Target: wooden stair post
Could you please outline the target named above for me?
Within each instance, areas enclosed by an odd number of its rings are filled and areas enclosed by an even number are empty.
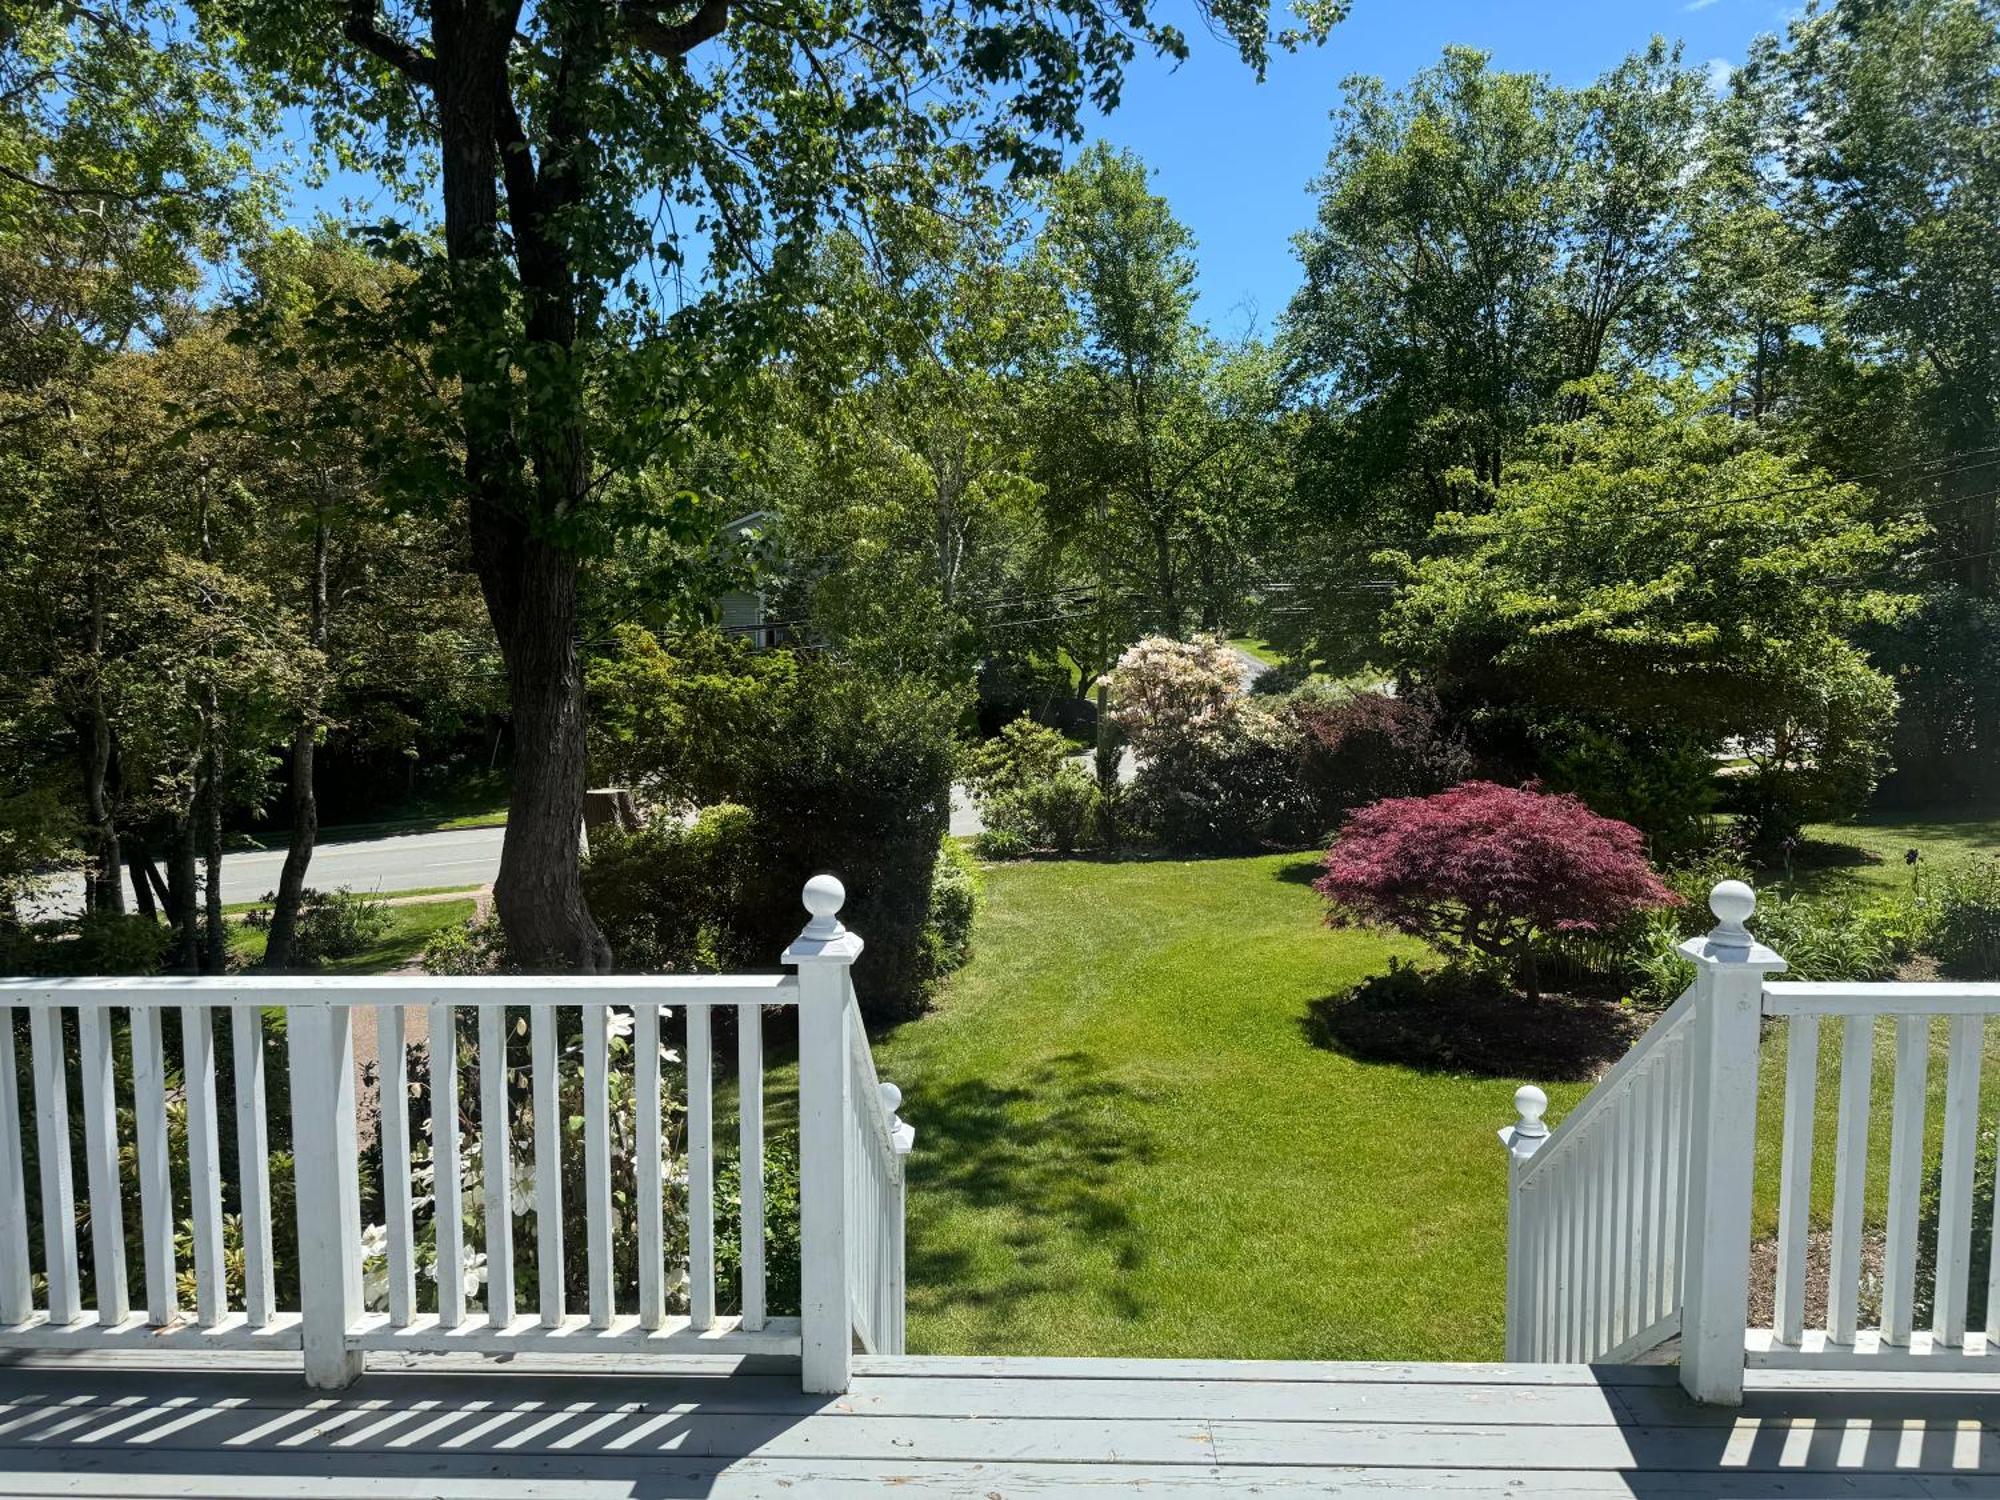
[[[1699,1402],[1740,1406],[1743,1394],[1760,1038],[1765,977],[1788,967],[1779,955],[1755,941],[1744,924],[1755,910],[1755,894],[1747,884],[1731,880],[1716,885],[1708,902],[1719,923],[1707,936],[1682,942],[1678,951],[1696,965],[1698,990],[1692,1036],[1694,1073],[1689,1146],[1688,1208],[1683,1249],[1684,1289],[1680,1375],[1682,1387]]]

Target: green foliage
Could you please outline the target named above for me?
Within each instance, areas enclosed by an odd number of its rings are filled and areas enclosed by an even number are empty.
[[[587,669],[593,771],[601,784],[620,784],[669,803],[719,801],[732,795],[746,744],[769,731],[779,701],[796,690],[798,660],[789,652],[761,652],[712,632],[691,632],[664,644],[636,625],[616,628],[609,650],[590,659]]]
[[[1143,762],[1126,798],[1126,816],[1140,834],[1170,851],[1181,853],[1239,853],[1300,844],[1314,836],[1311,798],[1301,786],[1298,775],[1299,735],[1277,717],[1250,709],[1233,715],[1221,727],[1192,738]]]
[[[989,859],[1011,858],[1030,851],[1048,851],[1067,858],[1094,833],[1100,792],[1094,779],[1078,766],[1059,761],[1055,768],[1028,781],[994,792],[980,803],[985,830],[980,837],[980,849]]]
[[[788,1136],[767,1142],[764,1154],[764,1245],[767,1313],[779,1317],[797,1316],[800,1303],[799,1168],[796,1138]],[[722,1157],[717,1172],[718,1211],[716,1229],[716,1251],[719,1301],[741,1308],[741,1157],[731,1153]]]
[[[826,659],[807,659],[799,664],[797,690],[781,698],[766,732],[738,746],[737,798],[754,816],[754,880],[746,894],[750,925],[773,955],[799,930],[798,893],[810,875],[832,870],[848,889],[842,920],[865,936],[867,946],[853,974],[864,1011],[872,1020],[903,1020],[921,1011],[938,976],[924,942],[938,847],[948,831],[951,783],[960,757],[955,737],[964,695],[940,691],[914,679],[879,681]]]
[[[167,928],[149,918],[95,912],[77,919],[12,926],[0,923],[0,970],[10,974],[42,976],[147,975],[159,973],[168,959],[172,935]]]
[[[1695,188],[1713,99],[1701,69],[1685,65],[1678,48],[1656,41],[1592,84],[1575,89],[1537,73],[1495,71],[1487,54],[1455,46],[1399,89],[1365,76],[1347,80],[1313,225],[1297,240],[1305,277],[1284,318],[1293,370],[1314,398],[1298,447],[1300,521],[1320,542],[1281,558],[1286,610],[1270,627],[1346,671],[1363,664],[1375,637],[1377,548],[1421,546],[1437,513],[1458,504],[1458,474],[1495,486],[1533,428],[1558,416],[1565,382],[1666,357],[1691,280],[1702,202]]]
[[[1630,823],[1646,834],[1654,858],[1669,861],[1701,848],[1714,838],[1712,813],[1718,800],[1716,759],[1707,746],[1693,735],[1674,732],[1620,734],[1584,719],[1556,717],[1540,725],[1537,748],[1546,783],[1553,790],[1574,793],[1602,815]]]
[[[982,896],[979,869],[958,840],[948,837],[941,842],[931,884],[929,908],[923,936],[926,966],[933,977],[941,978],[963,966],[971,957],[974,924]]]
[[[292,966],[302,970],[318,969],[330,961],[356,957],[381,942],[391,928],[392,910],[379,898],[342,886],[329,893],[309,888],[302,892],[292,948]],[[268,909],[256,909],[244,915],[244,926],[258,930],[269,929],[271,913]]]
[[[1859,899],[1767,895],[1760,898],[1754,926],[1760,940],[1787,959],[1787,977],[1812,981],[1871,981],[1893,978],[1899,963],[1911,955],[1923,933],[1924,915],[1903,897]]]
[[[1761,841],[1778,842],[1805,819],[1854,809],[1880,774],[1895,689],[1847,639],[1853,628],[1895,615],[1898,597],[1868,587],[1874,569],[1916,531],[1910,523],[1870,523],[1860,491],[1815,473],[1796,453],[1757,442],[1692,384],[1633,376],[1619,388],[1601,380],[1577,389],[1583,415],[1543,430],[1530,454],[1510,464],[1487,509],[1443,516],[1435,555],[1389,557],[1405,578],[1391,611],[1388,638],[1406,664],[1490,739],[1560,718],[1601,725],[1627,743],[1716,750],[1734,740],[1750,765],[1739,784]]]
[[[966,756],[964,779],[974,795],[983,798],[1019,790],[1057,774],[1069,752],[1069,744],[1059,732],[1037,724],[1025,714],[1004,726],[996,736],[973,747]]]
[[[422,952],[422,966],[427,973],[448,976],[466,976],[513,971],[506,953],[505,935],[496,915],[489,912],[486,918],[440,928],[426,942]]]
[[[604,831],[595,836],[583,870],[583,891],[621,966],[629,971],[647,973],[722,972],[769,965],[774,955],[752,950],[741,927],[744,886],[752,874],[753,822],[750,810],[730,803],[705,807],[688,823],[665,815],[632,832]]]
[[[1928,876],[1925,895],[1934,915],[1930,946],[1942,963],[1956,975],[1979,980],[2000,979],[2000,860],[1984,858],[1948,865]]]

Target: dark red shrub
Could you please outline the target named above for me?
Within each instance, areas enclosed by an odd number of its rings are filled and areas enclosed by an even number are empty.
[[[1379,924],[1424,939],[1451,957],[1496,962],[1533,991],[1535,941],[1558,934],[1601,932],[1644,909],[1678,904],[1679,898],[1652,872],[1642,852],[1642,835],[1630,825],[1599,816],[1573,797],[1471,780],[1429,797],[1386,799],[1352,813],[1326,858],[1324,872],[1314,887],[1329,901],[1332,925]]]
[[[1463,780],[1471,772],[1470,758],[1462,744],[1444,733],[1434,706],[1423,698],[1364,691],[1345,698],[1301,698],[1287,710],[1300,735],[1300,781],[1321,819],[1321,829],[1331,828],[1345,811],[1386,798],[1423,796]]]

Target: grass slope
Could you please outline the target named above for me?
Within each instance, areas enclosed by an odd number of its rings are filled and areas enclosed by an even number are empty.
[[[902,1084],[918,1135],[909,1200],[910,1348],[927,1352],[1242,1357],[1496,1359],[1502,1347],[1505,1161],[1492,1132],[1510,1119],[1513,1081],[1359,1063],[1310,1045],[1299,1025],[1310,1001],[1342,990],[1414,946],[1376,935],[1326,930],[1300,856],[1186,863],[1046,863],[993,869],[974,962],[947,987],[937,1013],[892,1034],[877,1049],[881,1074]],[[1565,1108],[1582,1089],[1551,1090]]]
[[[475,901],[469,899],[418,903],[388,908],[390,921],[382,939],[364,952],[326,965],[324,973],[385,973],[421,953],[433,933],[467,922],[474,915]],[[232,927],[229,936],[230,949],[241,964],[250,965],[262,960],[267,933],[239,925]]]

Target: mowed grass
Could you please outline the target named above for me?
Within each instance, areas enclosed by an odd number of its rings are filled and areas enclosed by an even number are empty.
[[[1502,1352],[1506,1161],[1493,1132],[1511,1119],[1515,1081],[1360,1063],[1312,1045],[1299,1025],[1311,1000],[1340,992],[1416,946],[1375,934],[1327,930],[1308,884],[1313,862],[1296,855],[1235,861],[1011,864],[991,870],[972,963],[947,986],[935,1013],[878,1043],[878,1069],[905,1089],[904,1115],[918,1130],[909,1191],[909,1348],[919,1352],[1350,1359],[1491,1359]],[[1573,1085],[1550,1088],[1560,1109],[1583,1093]]]
[[[474,915],[475,901],[468,899],[425,902],[387,908],[389,923],[381,939],[361,953],[327,963],[321,972],[363,974],[388,972],[421,953],[431,937],[439,931],[465,923]],[[262,959],[267,937],[266,932],[237,924],[230,929],[229,950],[242,965],[252,965]]]
[[[1932,810],[1898,810],[1867,813],[1849,822],[1813,825],[1807,829],[1808,844],[1787,879],[1783,869],[1768,871],[1764,880],[1811,894],[1863,895],[1909,891],[1911,879],[1906,852],[1916,848],[1925,864],[1934,867],[1971,859],[2000,857],[2000,806],[1989,803]]]

